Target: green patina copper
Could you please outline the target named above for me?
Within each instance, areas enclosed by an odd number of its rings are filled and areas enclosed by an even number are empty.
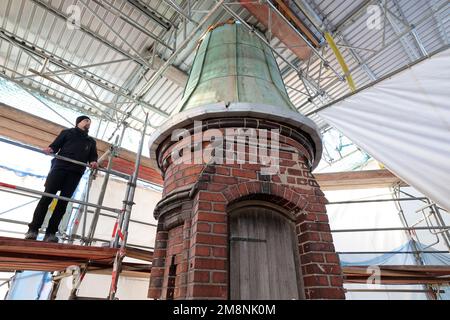
[[[256,36],[239,23],[233,23],[219,26],[207,32],[199,45],[182,100],[176,109],[180,112],[200,106],[220,102],[240,102],[271,105],[296,111],[288,96],[276,61],[270,48]]]

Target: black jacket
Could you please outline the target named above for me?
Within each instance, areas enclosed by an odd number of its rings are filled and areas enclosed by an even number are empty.
[[[89,137],[87,133],[77,127],[63,130],[49,147],[56,153],[61,156],[62,156],[86,163],[94,161],[97,161],[98,157],[96,146],[96,142],[93,138]],[[85,167],[59,159],[52,159],[52,169],[63,169],[80,173],[81,174],[85,172]]]

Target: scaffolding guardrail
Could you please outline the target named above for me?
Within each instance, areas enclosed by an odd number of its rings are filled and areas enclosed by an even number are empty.
[[[39,148],[38,148],[17,142],[0,137],[0,142],[2,142],[16,146],[21,148],[26,149],[52,157],[61,160],[76,164],[82,166],[89,168],[91,168],[89,164],[65,157],[55,154],[47,154]],[[96,170],[99,171],[116,175],[125,179],[129,179],[130,175],[122,173],[118,171],[111,169],[106,169],[99,166]]]
[[[438,250],[434,251],[423,251],[420,250],[416,251],[361,251],[341,252],[335,252],[340,255],[343,254],[359,254],[363,255],[368,254],[420,254],[424,253],[428,254],[445,253],[449,253],[449,251]]]
[[[111,240],[109,241],[94,238],[93,235],[95,231],[96,223],[92,224],[90,229],[88,238],[84,239],[89,244],[93,240],[109,242],[109,246],[115,248],[120,247],[113,263],[113,269],[110,289],[108,298],[113,300],[116,294],[118,278],[120,273],[126,245],[132,207],[134,204],[133,200],[137,181],[146,128],[148,121],[148,114],[147,112],[138,151],[136,155],[135,167],[132,175],[128,175],[111,169],[111,162],[114,150],[109,150],[108,158],[108,168],[106,169],[99,167],[94,169],[88,164],[55,154],[48,154],[38,148],[0,137],[0,141],[9,144],[53,157],[57,159],[73,163],[94,170],[104,172],[108,178],[110,173],[128,180],[127,187],[122,209],[113,208],[101,205],[103,197],[99,197],[99,204],[91,203],[87,201],[78,200],[49,193],[35,190],[3,182],[0,182],[0,191],[38,198],[37,195],[79,204],[84,206],[85,219],[87,215],[87,207],[92,207],[97,208],[93,215],[98,218],[100,214],[100,210],[104,210],[117,213],[116,222]],[[107,180],[102,186],[103,196],[106,189]],[[66,240],[70,240],[77,235],[69,234]],[[76,296],[77,288],[71,291],[71,295]],[[82,274],[85,274],[87,268],[83,267]],[[146,246],[135,245],[131,246],[144,248]],[[94,176],[92,171],[90,177]],[[123,130],[122,135],[123,136],[125,130]]]
[[[414,197],[412,198],[403,198],[397,199],[393,198],[383,199],[379,199],[359,200],[355,200],[341,201],[329,202],[325,204],[327,205],[346,204],[365,203],[387,202],[396,201],[418,201],[428,199],[425,197]]]
[[[331,230],[332,233],[355,232],[367,232],[388,231],[400,231],[421,230],[428,230],[439,229],[444,231],[450,229],[450,226],[428,226],[426,227],[407,227],[377,228],[372,228],[350,229],[339,229]]]
[[[378,292],[407,293],[428,293],[429,291],[430,290],[422,289],[423,290],[417,289],[348,289],[344,288],[345,292]],[[434,290],[435,293],[445,293],[445,291],[443,290]]]
[[[19,191],[19,192],[14,192],[20,194],[20,192],[24,193],[29,193],[39,195],[56,199],[90,206],[113,212],[119,213],[122,211],[119,209],[104,206],[100,206],[96,204],[74,199],[53,194],[39,191],[23,187],[5,183],[4,182],[0,182],[0,189],[1,191],[2,189],[1,188],[6,188]],[[4,191],[8,192],[8,190],[3,190]]]

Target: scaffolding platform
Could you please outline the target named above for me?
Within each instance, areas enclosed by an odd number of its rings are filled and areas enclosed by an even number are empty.
[[[427,265],[423,266],[419,265],[378,265],[380,280],[379,284],[411,285],[426,284],[431,284],[450,285],[450,266],[432,265]],[[372,275],[370,283],[374,283],[374,266],[350,266],[348,267],[343,267],[344,279],[344,283],[360,283],[365,284]]]
[[[114,262],[115,257],[119,249],[115,248],[76,245],[59,243],[52,243],[34,240],[29,240],[6,237],[0,237],[0,271],[6,272],[23,270],[46,271],[50,272],[55,271],[63,271],[68,267],[74,265],[88,264],[88,270],[101,270],[110,269]],[[153,256],[153,252],[143,250],[134,248],[125,247],[125,256],[127,257],[151,262]],[[151,266],[147,264],[125,263],[122,269],[124,271],[140,272],[149,273]]]

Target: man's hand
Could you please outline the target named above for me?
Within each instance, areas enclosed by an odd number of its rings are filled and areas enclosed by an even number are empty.
[[[55,152],[54,151],[52,148],[48,147],[44,148],[41,150],[46,154],[48,155]]]
[[[92,162],[90,162],[89,165],[92,169],[97,169],[98,167],[98,163],[94,161]]]

